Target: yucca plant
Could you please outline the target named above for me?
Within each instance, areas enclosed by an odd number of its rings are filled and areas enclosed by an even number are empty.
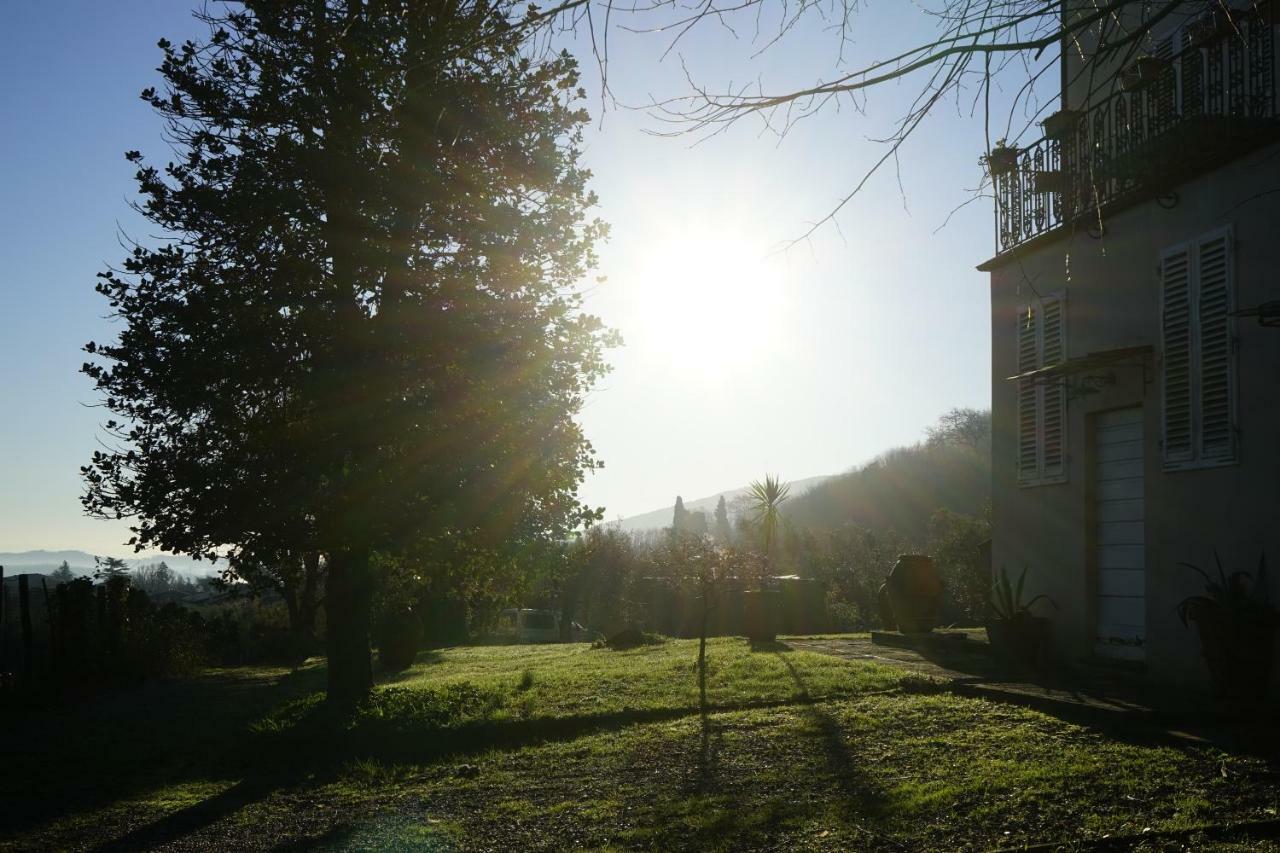
[[[750,485],[750,500],[755,513],[754,521],[761,531],[766,556],[770,554],[776,535],[777,527],[781,516],[780,511],[781,504],[789,497],[790,485],[781,481],[779,476],[766,474],[764,481],[753,481]]]
[[[1006,570],[1002,567],[993,586],[990,602],[991,610],[995,619],[1008,621],[1029,614],[1031,606],[1042,600],[1046,601],[1056,610],[1058,605],[1048,596],[1041,593],[1023,604],[1022,599],[1027,569],[1022,570],[1015,585],[1011,584]]]
[[[1259,699],[1266,695],[1272,661],[1274,631],[1280,623],[1280,613],[1270,601],[1267,582],[1265,554],[1260,556],[1256,576],[1244,571],[1226,572],[1215,549],[1216,578],[1191,563],[1179,563],[1200,575],[1205,581],[1204,594],[1189,597],[1178,603],[1177,612],[1185,627],[1194,621],[1200,637],[1202,652],[1212,678],[1219,691],[1229,697]]]
[[[1024,602],[1023,593],[1027,568],[1023,569],[1016,582],[1012,584],[1003,566],[999,571],[990,596],[991,615],[986,624],[988,640],[995,655],[1008,666],[1024,670],[1044,670],[1047,660],[1049,622],[1046,618],[1033,616],[1030,608],[1041,600],[1046,601],[1056,610],[1058,605],[1046,595],[1040,594]]]
[[[1260,557],[1256,577],[1245,571],[1237,571],[1227,575],[1220,558],[1215,549],[1214,556],[1217,572],[1217,579],[1212,577],[1198,566],[1184,562],[1179,564],[1194,571],[1205,580],[1205,594],[1187,597],[1177,607],[1177,613],[1185,627],[1205,614],[1206,609],[1219,609],[1234,620],[1274,626],[1280,619],[1280,613],[1270,602],[1267,582],[1265,552]]]

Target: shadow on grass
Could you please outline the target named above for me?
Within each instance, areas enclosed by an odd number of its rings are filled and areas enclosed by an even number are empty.
[[[856,818],[864,817],[875,818],[884,812],[886,798],[866,770],[858,767],[846,742],[839,724],[821,704],[811,703],[803,706],[805,713],[819,737],[829,773],[841,792],[844,808],[839,817],[847,824],[867,831]],[[803,677],[790,660],[778,654],[803,697],[810,696],[808,686]]]
[[[791,832],[805,833],[828,819],[870,840],[880,838],[868,828],[878,826],[886,812],[886,798],[872,776],[860,768],[838,722],[812,694],[800,672],[780,648],[773,651],[783,662],[797,686],[796,695],[783,704],[806,718],[797,732],[788,721],[785,735],[777,737],[774,720],[718,721],[713,708],[701,714],[697,742],[690,742],[690,775],[684,785],[655,784],[647,789],[633,815],[635,823],[622,838],[624,847],[669,850],[723,850],[787,848]],[[796,780],[801,780],[806,793],[797,795]],[[814,793],[824,788],[832,795]]]
[[[418,653],[412,666],[401,671],[391,672],[384,670],[377,670],[378,684],[394,684],[422,677],[422,673],[413,673],[413,667],[438,664],[444,660],[443,655],[437,650],[427,650]]]
[[[152,849],[174,842],[200,830],[248,806],[263,800],[288,781],[284,779],[254,776],[241,781],[221,793],[179,810],[129,832],[122,837],[105,842],[93,848],[96,853],[126,853],[130,851]]]
[[[1012,664],[962,646],[924,643],[899,648],[960,676],[947,677],[927,691],[940,690],[959,696],[1027,708],[1062,721],[1092,730],[1114,741],[1142,747],[1163,746],[1185,749],[1199,745],[1210,745],[1232,755],[1280,761],[1280,730],[1273,724],[1278,707],[1275,703],[1252,708],[1227,704],[1197,692],[1147,682],[1131,673],[1104,670],[1092,671],[1057,666],[1038,670]],[[910,662],[881,661],[884,665],[910,669]],[[904,692],[917,692],[916,685],[902,683]],[[891,655],[895,646],[884,650]]]
[[[763,640],[749,639],[748,641],[750,650],[754,653],[788,653],[794,650],[788,645],[776,640]]]
[[[280,792],[303,785],[312,788],[337,779],[347,762],[370,758],[391,763],[432,764],[473,754],[576,739],[640,724],[668,721],[690,716],[690,708],[625,711],[585,716],[517,721],[478,722],[455,727],[429,728],[394,733],[345,729],[320,718],[305,726],[305,732],[257,738],[255,764],[240,782],[223,792],[165,816],[94,848],[97,853],[150,849],[180,841]],[[326,836],[318,840],[292,839],[279,849],[311,849],[318,845],[338,845],[358,828],[348,822],[327,829]],[[703,773],[709,782],[714,757],[705,751],[710,730],[704,717]]]
[[[314,666],[277,676],[245,669],[215,670],[184,681],[151,683],[136,689],[101,695],[80,705],[36,713],[25,711],[6,712],[0,719],[0,754],[4,754],[4,772],[0,774],[0,834],[17,833],[72,815],[91,812],[116,802],[143,797],[165,787],[190,782],[240,778],[254,761],[253,749],[244,734],[251,721],[283,702],[314,691],[324,684],[324,668]]]

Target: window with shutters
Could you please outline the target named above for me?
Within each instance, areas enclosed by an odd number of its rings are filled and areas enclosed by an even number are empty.
[[[1063,379],[1051,378],[1018,380],[1018,469],[1020,485],[1034,485],[1065,482],[1067,449],[1066,436],[1066,393]],[[1020,308],[1017,321],[1018,373],[1022,374],[1061,363],[1066,360],[1065,299],[1062,294],[1055,294]]]
[[[1160,261],[1161,300],[1163,423],[1162,445],[1166,467],[1172,469],[1232,463],[1236,458],[1234,335],[1232,317],[1234,286],[1232,235],[1227,227],[1165,250]]]

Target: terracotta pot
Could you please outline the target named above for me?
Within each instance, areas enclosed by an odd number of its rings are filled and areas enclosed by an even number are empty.
[[[942,584],[931,557],[924,555],[901,555],[888,576],[885,586],[888,600],[895,621],[899,630],[905,633],[929,632],[938,625],[942,594]]]
[[[1264,699],[1267,693],[1272,665],[1275,629],[1273,625],[1252,621],[1234,620],[1230,614],[1221,608],[1204,607],[1192,615],[1200,638],[1202,653],[1215,686],[1219,693],[1229,698],[1255,700]]]
[[[1049,620],[1024,613],[1009,619],[993,619],[988,621],[985,626],[992,652],[1001,661],[1016,667],[1035,670],[1042,667],[1047,647]]]

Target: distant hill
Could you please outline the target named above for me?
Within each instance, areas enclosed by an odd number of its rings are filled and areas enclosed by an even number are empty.
[[[605,523],[625,531],[642,532],[671,526],[675,509],[674,500],[672,505],[645,513],[613,521],[606,519]],[[702,511],[706,514],[710,523],[720,496],[724,497],[729,508],[730,516],[734,515],[734,502],[745,497],[749,491],[749,486],[743,486],[706,497],[683,501],[686,509],[691,512]],[[790,481],[792,497],[801,495],[828,479],[827,474],[798,480]]]
[[[84,575],[91,574],[95,569],[94,555],[78,550],[33,550],[35,551],[0,553],[0,566],[4,567],[6,575],[29,573],[48,574],[53,572],[65,561],[76,574]],[[172,570],[186,575],[203,576],[217,571],[219,565],[204,561],[196,561],[188,557],[160,554],[126,557],[126,564],[133,567],[164,561]]]
[[[850,523],[867,528],[894,531],[911,541],[922,542],[927,538],[930,519],[940,508],[976,517],[984,516],[990,497],[991,470],[989,444],[973,446],[923,443],[889,451],[875,461],[824,481],[806,493],[784,504],[783,513],[793,524],[813,530],[833,530]]]
[[[953,409],[927,430],[928,441],[889,450],[872,461],[839,474],[792,481],[791,497],[783,504],[782,513],[794,525],[814,531],[835,530],[848,524],[876,530],[891,530],[913,542],[924,542],[928,537],[930,520],[940,508],[979,518],[985,514],[990,500],[991,463],[989,410]],[[640,532],[671,526],[675,505],[612,522],[623,530]],[[732,517],[735,513],[735,503],[745,500],[747,486],[683,503],[688,511],[705,511],[709,521],[720,495],[725,496]]]

